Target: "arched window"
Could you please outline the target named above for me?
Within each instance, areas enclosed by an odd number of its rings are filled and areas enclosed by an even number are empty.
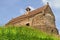
[[[30,26],[29,22],[28,24],[27,22],[26,26]]]

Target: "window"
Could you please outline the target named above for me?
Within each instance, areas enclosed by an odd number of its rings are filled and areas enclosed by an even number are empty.
[[[27,22],[26,26],[30,26],[29,22],[28,24]]]

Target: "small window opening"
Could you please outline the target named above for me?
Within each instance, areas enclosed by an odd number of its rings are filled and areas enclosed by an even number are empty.
[[[44,16],[46,15],[44,14],[43,14]]]
[[[53,30],[50,31],[53,33]]]
[[[28,24],[27,22],[26,26],[30,26],[29,22]]]

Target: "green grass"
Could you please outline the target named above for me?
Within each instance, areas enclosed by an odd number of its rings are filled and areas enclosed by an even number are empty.
[[[58,37],[51,35],[53,34],[48,34],[37,29],[31,28],[33,27],[27,26],[28,27],[24,26],[16,27],[11,26],[9,27],[0,27],[0,40],[60,40]]]

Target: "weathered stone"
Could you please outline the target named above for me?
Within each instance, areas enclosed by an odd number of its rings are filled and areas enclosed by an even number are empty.
[[[31,26],[33,27],[41,30],[48,33],[59,34],[55,24],[55,17],[49,5],[48,4],[44,6],[35,10],[31,11],[29,10],[32,10],[28,8],[25,10],[27,10],[26,14],[23,15],[13,19],[6,24],[7,25],[13,25],[18,26],[22,25]]]

